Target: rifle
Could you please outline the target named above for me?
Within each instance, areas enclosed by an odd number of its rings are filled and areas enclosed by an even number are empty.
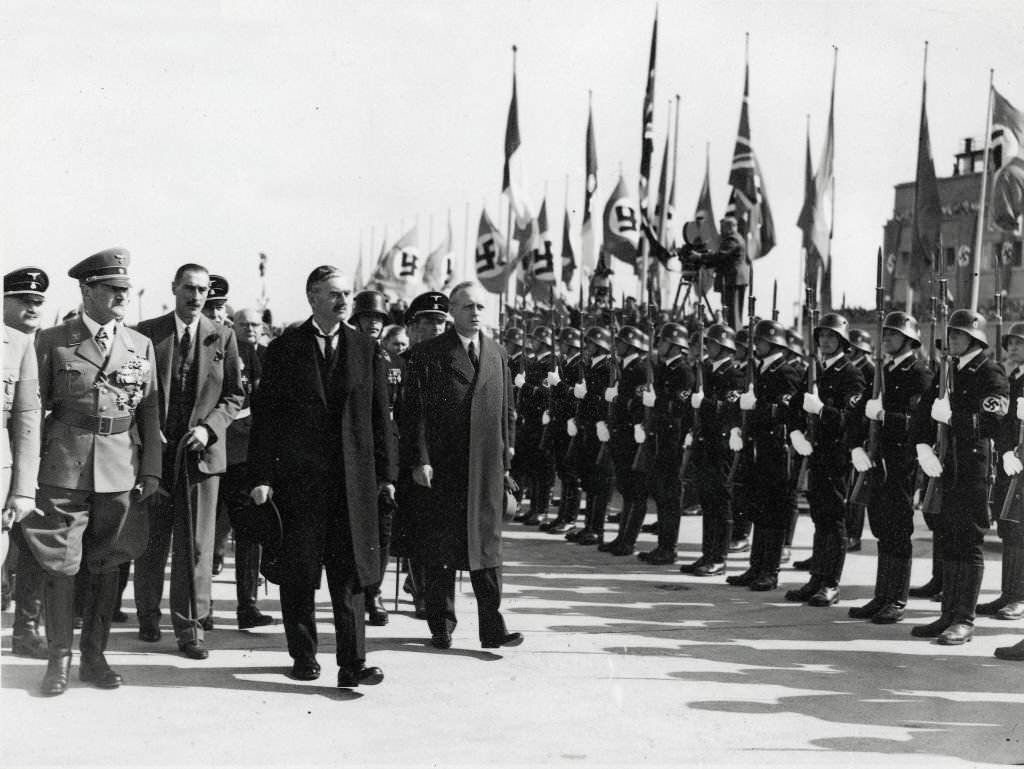
[[[871,469],[858,474],[849,497],[848,504],[866,506],[870,497],[871,489],[878,477],[884,470],[880,465],[879,447],[882,423],[870,419],[866,452],[874,465]],[[879,247],[877,259],[876,310],[876,346],[874,360],[875,367],[871,399],[880,400],[884,393],[882,340],[884,321],[884,294],[882,252]]]
[[[560,325],[561,317],[556,312],[554,298],[554,289],[553,284],[550,293],[550,299],[551,313],[550,318],[552,325],[552,344],[549,373],[558,373],[558,357],[556,345],[560,337]],[[550,441],[550,432],[551,410],[553,402],[553,385],[545,387],[546,393],[545,397],[546,401],[545,409],[543,413],[547,417],[547,421],[543,423],[541,435],[538,446],[542,452],[546,452]]]
[[[928,479],[925,495],[922,504],[922,511],[926,514],[937,515],[941,514],[942,500],[942,476]],[[948,351],[948,345],[944,344],[941,355],[939,366],[939,385],[938,394],[939,398],[947,398],[949,391],[950,363]],[[936,440],[934,451],[940,462],[944,461],[949,443],[949,425],[939,422],[936,429]],[[944,338],[946,335],[947,308],[945,300],[946,292],[946,279],[939,279],[941,298],[939,305],[939,317],[938,322]]]
[[[809,313],[810,332],[808,342],[808,363],[806,384],[808,393],[817,394],[817,368],[818,364],[816,336],[814,330],[817,324],[819,311],[814,296],[814,290],[808,286],[806,290],[806,301]],[[806,429],[805,436],[808,442],[813,446],[815,442],[818,426],[820,419],[819,415],[807,413],[806,418]],[[808,487],[808,473],[809,457],[803,457],[801,462],[798,476],[797,489],[806,492]]]
[[[756,360],[754,353],[754,331],[756,323],[755,312],[755,298],[752,294],[748,300],[748,323],[747,376],[747,391],[753,391],[755,382]],[[748,420],[748,412],[741,410],[741,418],[740,431],[744,446],[742,450],[734,453],[727,480],[727,485],[731,488],[735,485],[739,472],[741,460],[744,454],[749,437]]]
[[[777,288],[778,290],[777,280],[773,280],[772,307],[772,321],[778,321],[779,316],[778,301],[778,297]]]
[[[648,442],[652,437],[651,427],[653,408],[644,406],[643,426],[647,438],[644,443],[638,444],[631,467],[634,472],[646,472],[649,452]],[[654,391],[654,374],[650,351],[645,357],[646,391]],[[653,344],[654,328],[653,322],[648,318],[647,328],[651,345]]]
[[[1002,306],[1003,300],[1003,293],[997,292],[994,297],[995,306],[994,311],[996,326],[996,346],[995,357],[997,363],[1001,363],[1003,350],[1002,342],[1003,328]]]
[[[679,471],[679,478],[681,485],[680,503],[682,506],[687,482],[687,472],[692,459],[695,444],[700,437],[701,425],[700,409],[693,409],[691,433],[692,439],[690,446],[685,447]],[[704,388],[703,371],[704,343],[704,328],[702,320],[698,315],[696,322],[696,332],[698,340],[695,370],[695,384],[694,391],[702,393]]]
[[[999,519],[1016,523],[1022,523],[1022,505],[1018,498],[1018,489],[1023,475],[1019,473],[1011,478],[1003,502]],[[1024,456],[1024,419],[1019,423],[1017,444],[1014,451],[1018,458]]]
[[[575,409],[573,418],[577,426],[577,434],[570,438],[564,458],[564,463],[570,473],[578,474],[580,437],[579,432],[579,420],[582,404],[582,399],[576,399]],[[581,277],[579,292],[579,310],[577,316],[577,331],[579,332],[581,348],[578,369],[578,378],[576,384],[585,384],[585,375],[588,362],[583,355],[583,316],[584,310],[583,281]]]

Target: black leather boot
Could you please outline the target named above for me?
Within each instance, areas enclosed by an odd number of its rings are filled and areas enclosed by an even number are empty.
[[[83,625],[80,640],[80,680],[90,683],[99,688],[110,689],[118,688],[122,682],[120,674],[110,668],[104,656],[118,593],[119,575],[117,571],[98,574],[92,574],[90,578],[89,600],[84,608]]]
[[[886,554],[880,554],[880,559],[884,559],[885,581],[884,594],[888,600],[887,604],[870,619],[875,624],[891,624],[901,621],[904,617],[908,596],[911,567],[911,560]]]
[[[754,591],[763,592],[775,589],[778,585],[778,576],[783,548],[785,543],[786,529],[767,529],[764,533],[764,539],[762,561],[760,574],[750,583],[749,588]]]
[[[64,693],[68,686],[73,634],[73,620],[75,585],[75,576],[56,576],[47,574],[44,583],[44,608],[46,619],[46,629],[48,644],[48,665],[40,686],[40,692],[45,696],[55,696]]]
[[[926,598],[938,601],[943,591],[943,578],[944,570],[942,558],[941,534],[937,530],[933,532],[932,565],[932,576],[928,582],[918,588],[910,588],[909,597]]]
[[[886,557],[885,553],[879,553],[876,563],[876,571],[874,596],[868,603],[855,607],[851,607],[848,611],[848,616],[853,619],[872,619],[890,600],[886,595],[885,591],[887,587]]]
[[[927,638],[935,638],[942,634],[953,622],[952,607],[960,564],[959,562],[943,562],[942,576],[941,578],[943,587],[942,598],[942,610],[939,618],[931,623],[913,628],[911,634],[916,637]]]
[[[258,607],[257,601],[261,548],[259,544],[243,540],[235,540],[235,567],[237,607],[236,614],[238,629],[243,630],[272,625],[274,621],[273,617],[263,614]]]
[[[1000,595],[992,601],[978,604],[975,610],[977,615],[988,616],[995,615],[1010,602],[1009,589],[1012,557],[1011,548],[1004,543],[1001,561],[1001,574]]]
[[[1015,620],[1024,617],[1024,549],[1014,547],[1012,548],[1004,548],[1003,559],[1005,568],[1004,575],[1004,581],[1002,590],[1007,599],[1006,603],[995,612],[995,618],[1003,620]]]
[[[937,642],[942,645],[961,645],[970,641],[973,636],[976,603],[982,581],[984,569],[983,563],[958,563],[956,586],[944,581],[945,590],[954,589],[951,605],[952,623],[939,636]]]
[[[738,586],[749,586],[760,574],[764,558],[764,528],[759,525],[753,525],[752,542],[750,548],[750,557],[748,569],[740,574],[726,577],[726,582],[731,585]]]
[[[39,659],[48,659],[47,643],[39,634],[38,630],[41,617],[43,592],[46,576],[27,546],[19,549],[17,559],[17,570],[13,590],[14,604],[15,608],[11,644],[12,654]]]

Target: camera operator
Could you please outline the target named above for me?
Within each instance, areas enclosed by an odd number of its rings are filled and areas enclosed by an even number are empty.
[[[748,258],[744,239],[738,232],[737,221],[734,217],[726,216],[720,221],[720,241],[718,251],[706,255],[706,263],[715,269],[715,288],[721,295],[725,323],[733,328],[739,328],[744,309],[746,290],[750,280],[750,263]]]

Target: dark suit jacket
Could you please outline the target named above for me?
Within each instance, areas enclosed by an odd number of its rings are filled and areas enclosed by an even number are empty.
[[[474,570],[500,566],[502,513],[504,505],[504,473],[509,469],[514,436],[515,417],[510,374],[504,349],[482,333],[478,372],[473,366],[454,328],[414,347],[408,363],[405,411],[402,427],[403,458],[412,467],[429,464],[433,469],[433,484],[419,529],[421,555],[460,568]]]
[[[200,424],[209,428],[211,435],[209,443],[198,459],[198,467],[201,472],[210,475],[225,473],[227,466],[225,432],[243,403],[245,396],[242,386],[237,343],[232,330],[200,315],[197,328],[198,343],[196,356],[197,374],[197,389],[188,424],[190,428]],[[174,357],[176,327],[173,312],[140,323],[137,330],[153,341],[156,354],[161,425],[165,424]],[[167,445],[166,450],[174,451],[175,447]]]
[[[395,481],[396,463],[389,419],[385,366],[374,341],[342,324],[337,347],[326,381],[321,375],[316,335],[311,319],[271,342],[268,348],[260,386],[253,398],[253,421],[249,451],[249,469],[254,485],[271,485],[284,524],[284,542],[276,561],[282,578],[319,582],[326,536],[331,536],[330,526],[347,518],[347,531],[341,533],[351,544],[359,581],[369,585],[380,579],[380,558],[377,503],[378,483]],[[331,509],[330,497],[344,494],[345,510]]]

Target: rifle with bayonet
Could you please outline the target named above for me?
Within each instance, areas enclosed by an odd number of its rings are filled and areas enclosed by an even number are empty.
[[[935,478],[928,478],[925,494],[922,503],[922,510],[924,514],[941,515],[942,501],[942,476]],[[950,360],[947,344],[943,344],[939,366],[939,375],[938,398],[947,399],[949,394]],[[936,441],[933,451],[941,464],[945,459],[949,443],[949,426],[939,421],[936,426]],[[947,287],[946,279],[939,279],[940,294],[938,318],[938,325],[944,340],[946,336],[947,308],[945,299]]]
[[[869,420],[868,438],[865,450],[873,466],[868,470],[858,473],[849,498],[848,504],[866,506],[870,497],[872,487],[878,479],[884,477],[884,470],[879,453],[882,423],[878,421]],[[880,401],[884,394],[882,338],[884,325],[884,293],[882,252],[879,248],[877,258],[876,307],[876,345],[874,359],[874,374],[871,399]]]
[[[638,444],[631,467],[634,472],[646,472],[650,451],[648,443],[652,436],[651,428],[654,408],[644,405],[643,428],[646,437],[644,442]],[[649,349],[645,357],[645,371],[646,375],[645,392],[654,392],[654,372],[651,357],[651,350]],[[648,316],[646,327],[648,333],[649,347],[653,347],[654,327],[653,321]]]
[[[684,504],[685,491],[688,483],[688,472],[692,459],[694,448],[701,435],[701,420],[700,409],[692,409],[691,433],[691,441],[689,445],[685,446],[678,476],[681,484],[680,505]],[[699,314],[696,321],[697,350],[695,361],[695,379],[694,392],[703,394],[704,384],[703,360],[704,356],[704,326]]]
[[[538,446],[541,452],[547,452],[551,441],[550,433],[551,411],[554,400],[554,385],[549,378],[558,377],[558,346],[560,339],[561,316],[556,310],[555,303],[554,288],[552,284],[549,297],[550,305],[550,317],[552,333],[552,343],[551,347],[549,371],[545,378],[545,408],[542,414],[542,431]]]
[[[996,362],[1001,364],[1003,352],[1002,340],[1003,332],[1003,316],[1002,309],[1003,297],[1002,293],[998,292],[994,296],[994,318],[996,326],[996,337],[997,343],[995,352]]]
[[[755,385],[756,365],[754,332],[756,324],[755,309],[755,298],[752,294],[748,299],[748,336],[747,361],[747,391],[753,393]],[[740,428],[740,433],[743,443],[743,448],[739,451],[734,452],[727,480],[728,487],[732,488],[740,476],[740,465],[743,457],[748,450],[747,445],[749,439],[748,412],[741,410],[740,417],[741,421]]]
[[[589,362],[584,356],[585,343],[583,337],[584,292],[583,280],[581,276],[579,292],[579,304],[577,316],[577,330],[579,334],[581,348],[578,367],[578,376],[573,388],[573,394],[576,399],[573,417],[573,421],[576,426],[576,434],[571,436],[565,453],[564,464],[570,473],[579,476],[579,447],[581,439],[579,433],[579,419],[582,406],[583,398],[576,397],[576,387],[585,386],[586,372]]]
[[[1006,491],[1000,513],[1000,521],[1007,521],[1019,524],[1023,522],[1021,513],[1024,506],[1018,492],[1023,473],[1019,473],[1012,476]],[[1018,440],[1014,452],[1019,459],[1024,457],[1024,420],[1019,420],[1018,433]]]
[[[810,332],[808,336],[808,355],[806,379],[807,393],[818,395],[817,381],[818,371],[817,341],[815,331],[818,321],[819,311],[812,288],[808,287],[806,291],[806,301],[808,309]],[[814,445],[820,419],[819,414],[805,413],[806,425],[805,438],[809,444]],[[808,488],[808,477],[809,457],[802,457],[798,476],[797,487],[798,491],[806,492]]]

